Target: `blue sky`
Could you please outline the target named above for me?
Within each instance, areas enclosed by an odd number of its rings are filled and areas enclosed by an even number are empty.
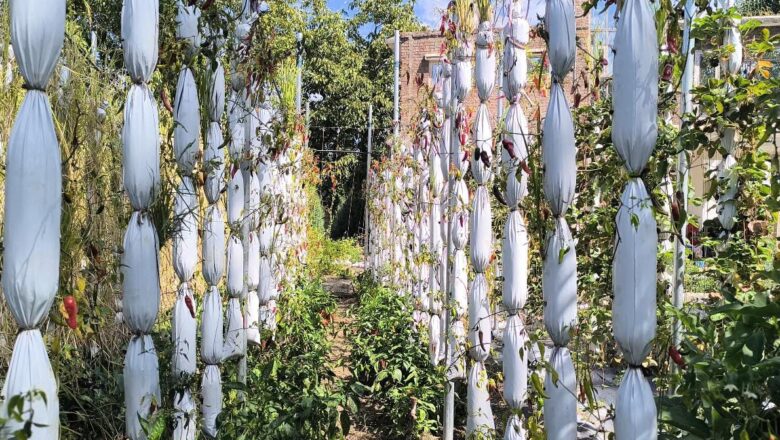
[[[442,13],[450,0],[417,0],[415,4],[415,12],[420,21],[434,29],[438,29]],[[536,22],[536,15],[542,15],[544,10],[544,0],[526,0],[522,6],[529,9],[528,19],[532,24]],[[331,10],[345,10],[351,0],[328,0],[327,4]]]

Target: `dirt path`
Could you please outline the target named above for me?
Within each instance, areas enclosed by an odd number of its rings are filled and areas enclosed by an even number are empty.
[[[336,301],[337,307],[332,317],[331,350],[328,359],[335,367],[333,371],[338,378],[344,381],[349,381],[351,376],[348,364],[351,351],[351,346],[345,335],[345,329],[353,322],[352,309],[357,306],[358,300],[354,287],[352,278],[342,277],[327,277],[324,282],[325,289],[331,293]],[[359,420],[353,420],[350,431],[346,438],[348,440],[370,440],[379,439],[376,435],[371,433]]]

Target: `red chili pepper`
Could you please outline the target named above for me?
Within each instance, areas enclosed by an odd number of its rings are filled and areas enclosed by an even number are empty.
[[[69,295],[63,298],[63,304],[67,314],[69,315],[67,321],[68,325],[71,329],[75,329],[77,326],[77,322],[78,306],[74,297]]]
[[[663,73],[662,78],[663,81],[669,81],[672,79],[673,69],[671,63],[666,63],[668,64],[665,64]]]
[[[187,295],[185,295],[185,304],[190,312],[191,315],[194,320],[196,316],[194,308],[191,297]]]
[[[670,346],[668,351],[670,356],[675,364],[682,368],[686,368],[686,364],[682,356],[679,352],[674,346]]]

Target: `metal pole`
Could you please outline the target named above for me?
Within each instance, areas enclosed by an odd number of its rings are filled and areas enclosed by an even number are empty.
[[[692,110],[691,96],[690,92],[693,85],[694,61],[694,54],[695,40],[690,37],[690,29],[695,7],[693,0],[687,0],[685,10],[685,24],[683,38],[686,56],[685,69],[683,73],[681,87],[681,113],[684,114]],[[674,254],[673,305],[679,309],[684,305],[685,299],[684,283],[685,267],[685,242],[687,238],[687,219],[680,225],[679,236],[675,238]],[[676,174],[677,178],[676,193],[673,200],[680,205],[680,212],[688,213],[688,188],[689,180],[688,159],[685,151],[681,151],[678,155]],[[679,321],[675,320],[673,327],[673,342],[675,346],[679,346],[681,338]]]
[[[395,29],[394,38],[394,102],[393,125],[393,135],[396,140],[399,136],[400,125],[399,112],[399,93],[400,79],[399,81],[400,73],[400,32]]]
[[[305,109],[305,132],[304,145],[304,149],[308,149],[309,145],[310,129],[309,131],[310,125],[310,100],[307,99]]]
[[[296,33],[297,51],[297,62],[296,93],[296,115],[301,115],[302,99],[302,78],[303,64],[304,62],[303,57],[303,34],[299,32]]]
[[[373,107],[371,103],[369,103],[368,114],[368,126],[367,147],[366,170],[366,178],[364,195],[365,199],[364,216],[364,251],[367,261],[370,254],[370,222],[369,205],[370,171],[372,148],[373,122]]]

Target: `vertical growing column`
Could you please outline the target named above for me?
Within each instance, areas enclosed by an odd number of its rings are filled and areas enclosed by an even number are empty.
[[[417,140],[413,146],[415,166],[411,171],[412,175],[417,178],[414,182],[413,190],[416,195],[415,199],[417,227],[417,253],[414,257],[418,266],[414,272],[418,275],[416,281],[417,299],[420,309],[420,323],[422,328],[427,330],[430,326],[431,314],[431,291],[430,276],[432,265],[430,260],[431,248],[431,198],[429,187],[431,169],[428,163],[428,151],[431,141],[430,126],[427,111],[423,111],[421,118]]]
[[[736,200],[738,188],[738,176],[733,168],[737,163],[734,155],[736,151],[738,139],[737,127],[724,125],[721,129],[721,143],[723,158],[718,168],[719,193],[717,210],[719,221],[725,230],[729,231],[734,228],[736,211]],[[722,77],[730,77],[740,73],[743,56],[742,51],[743,47],[740,33],[737,22],[732,22],[724,34],[722,47],[732,46],[734,50],[725,58],[721,59],[720,65]],[[724,8],[734,8],[734,0],[725,0]],[[729,83],[728,89],[732,88]]]
[[[430,193],[429,216],[429,241],[430,263],[428,278],[430,304],[429,309],[430,316],[429,329],[429,349],[430,359],[433,365],[437,365],[443,357],[443,340],[442,336],[443,322],[442,310],[443,306],[442,278],[443,270],[442,264],[443,252],[441,230],[442,215],[441,208],[444,186],[438,144],[434,144],[429,121],[427,123],[426,136],[429,171],[429,183],[427,189]]]
[[[551,70],[552,84],[546,118],[543,129],[542,154],[544,169],[543,191],[554,218],[555,224],[547,239],[543,271],[544,323],[554,345],[549,362],[557,374],[557,382],[550,371],[546,376],[544,412],[545,429],[549,439],[570,439],[576,437],[576,377],[570,353],[567,345],[576,322],[577,302],[577,265],[574,239],[565,218],[566,211],[574,199],[576,176],[576,151],[573,121],[563,88],[564,77],[572,70],[575,59],[575,26],[574,5],[572,0],[548,0],[546,4],[545,27],[548,34],[548,52]]]
[[[225,79],[223,66],[217,60],[215,69],[209,73],[208,115],[209,119],[206,143],[203,159],[203,171],[205,175],[205,193],[208,204],[204,220],[202,257],[204,278],[208,286],[204,301],[201,328],[201,358],[205,365],[201,384],[202,404],[203,430],[209,437],[217,437],[216,420],[222,408],[222,388],[219,364],[223,355],[223,316],[222,303],[218,287],[225,269],[225,228],[224,215],[219,204],[221,194],[224,187],[224,154],[222,150],[223,138],[220,123],[225,105]]]
[[[244,202],[244,188],[243,175],[240,170],[240,162],[245,141],[245,131],[244,127],[246,114],[243,92],[244,84],[240,73],[234,69],[231,75],[231,91],[228,101],[228,121],[230,133],[229,153],[230,159],[230,169],[227,179],[227,211],[228,229],[227,250],[226,254],[227,270],[226,282],[228,295],[227,318],[227,330],[224,343],[224,359],[230,359],[244,357],[246,350],[247,336],[241,304],[243,293],[243,245],[241,239],[241,228],[240,223],[243,216]]]
[[[503,304],[509,315],[503,338],[504,397],[512,411],[505,430],[505,440],[524,439],[525,435],[519,414],[527,396],[527,358],[525,354],[525,346],[528,340],[522,313],[528,296],[528,235],[524,216],[520,205],[527,192],[528,175],[526,162],[528,158],[527,139],[527,120],[519,101],[527,80],[527,62],[525,48],[529,38],[529,26],[523,16],[520,2],[516,1],[512,3],[510,19],[504,30],[504,93],[510,104],[506,118],[501,152],[503,169],[506,173],[506,186],[504,198],[510,210],[504,228],[502,245],[503,281]]]
[[[124,112],[124,125],[122,130],[124,183],[133,210],[124,239],[124,249],[121,265],[123,280],[123,307],[124,319],[133,334],[126,353],[124,371],[124,381],[126,412],[126,435],[133,440],[146,438],[139,420],[150,417],[152,405],[160,402],[158,359],[150,333],[157,317],[160,298],[157,233],[148,211],[159,189],[160,175],[158,112],[155,100],[147,85],[156,65],[158,53],[158,1],[125,0],[122,11],[122,36],[125,64],[133,84],[129,90]]]
[[[431,148],[429,156],[431,189],[433,197],[431,231],[432,247],[434,251],[434,258],[435,270],[431,277],[431,285],[435,284],[431,299],[431,309],[436,318],[436,326],[432,318],[430,328],[430,342],[431,362],[436,365],[446,358],[445,353],[448,319],[444,316],[445,311],[443,307],[448,292],[447,285],[447,273],[448,255],[445,249],[449,248],[446,213],[448,193],[447,179],[449,164],[450,120],[447,114],[447,108],[450,96],[450,76],[449,65],[445,63],[442,67],[441,75],[438,80],[435,88],[436,110],[434,121],[437,141]],[[436,337],[434,342],[434,333]]]
[[[48,314],[58,288],[59,274],[61,198],[61,167],[60,150],[54,127],[49,99],[45,90],[62,48],[65,28],[65,0],[34,2],[15,0],[10,2],[11,38],[27,91],[11,132],[6,161],[3,287],[6,300],[19,328],[2,393],[4,400],[1,413],[7,419],[9,398],[21,396],[24,402],[23,410],[32,413],[32,438],[57,438],[59,434],[59,406],[56,381],[39,327]],[[9,419],[2,432],[6,437],[23,428],[25,424]]]
[[[451,103],[454,120],[452,126],[450,158],[450,183],[449,206],[450,240],[453,247],[453,257],[450,268],[450,297],[453,319],[450,330],[451,368],[450,374],[452,379],[466,379],[466,332],[464,322],[467,316],[468,298],[468,262],[465,251],[468,238],[469,218],[469,191],[464,179],[469,167],[469,156],[467,150],[469,121],[464,102],[471,89],[472,75],[470,58],[473,53],[468,41],[464,38],[458,41],[459,46],[454,50],[455,66],[452,72],[451,84],[452,88]]]
[[[468,375],[467,418],[467,435],[473,435],[477,433],[487,435],[495,429],[489,396],[487,372],[484,363],[490,355],[492,333],[488,295],[489,286],[486,276],[492,253],[492,213],[487,185],[492,179],[493,135],[487,103],[494,87],[496,67],[496,52],[493,47],[494,39],[493,30],[489,20],[491,16],[489,3],[478,4],[481,21],[476,38],[476,81],[478,95],[480,102],[472,130],[474,149],[471,155],[471,171],[477,186],[472,203],[470,241],[471,261],[475,274],[468,296],[469,322],[469,351],[472,361]]]
[[[262,165],[263,151],[263,135],[260,127],[263,125],[264,114],[263,103],[252,106],[245,123],[245,139],[242,168],[244,183],[244,217],[242,223],[242,238],[244,253],[245,279],[247,294],[245,317],[247,328],[247,342],[254,344],[261,344],[259,308],[260,300],[258,294],[261,268],[260,255],[260,243],[257,230],[259,226],[261,216],[261,193],[260,170],[258,164]]]
[[[629,366],[618,391],[615,414],[615,438],[646,440],[657,438],[656,409],[651,388],[640,367],[650,351],[656,328],[656,304],[657,228],[651,199],[641,177],[655,146],[657,134],[658,66],[658,48],[653,9],[648,0],[635,0],[624,3],[620,15],[615,40],[612,141],[630,176],[621,197],[621,205],[616,217],[617,236],[613,267],[613,326],[615,339],[622,350]]]
[[[175,436],[191,439],[196,435],[196,403],[192,396],[187,381],[195,374],[197,366],[196,346],[197,324],[197,308],[191,283],[198,261],[198,221],[199,207],[197,190],[193,179],[200,141],[200,116],[198,95],[194,75],[188,65],[196,54],[199,44],[198,19],[200,12],[195,6],[186,6],[180,1],[177,7],[177,20],[176,38],[185,42],[185,62],[179,74],[174,101],[174,153],[181,182],[175,195],[172,246],[174,269],[180,283],[172,316],[172,340],[173,344],[172,365],[174,379],[179,381],[174,397]]]
[[[274,269],[278,259],[276,255],[280,246],[276,222],[278,216],[277,207],[275,203],[275,187],[278,183],[278,163],[268,155],[273,143],[271,126],[272,122],[272,108],[267,101],[261,105],[258,115],[258,132],[259,148],[258,153],[260,161],[257,172],[258,178],[258,221],[256,226],[259,230],[258,260],[259,280],[258,294],[259,306],[259,322],[264,328],[274,332],[276,325],[276,301],[278,297],[277,280]]]

